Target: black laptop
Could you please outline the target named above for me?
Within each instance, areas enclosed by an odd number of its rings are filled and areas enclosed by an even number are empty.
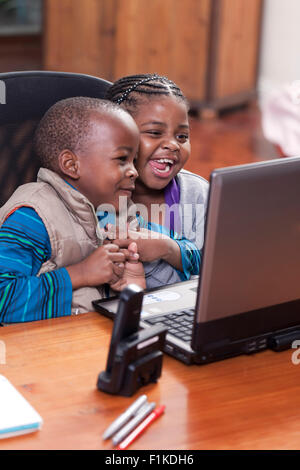
[[[168,326],[164,351],[187,364],[203,364],[242,354],[248,354],[267,349],[282,350],[291,347],[293,341],[300,340],[300,156],[217,169],[211,175],[202,264],[199,278],[145,292],[141,317],[141,325],[143,329],[159,322]],[[117,310],[118,298],[94,301],[94,309],[112,318]]]

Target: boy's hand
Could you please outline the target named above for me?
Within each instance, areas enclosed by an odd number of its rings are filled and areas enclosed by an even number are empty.
[[[128,243],[125,243],[126,249],[119,250],[124,253],[126,257],[126,260],[122,279],[121,279],[116,283],[112,283],[111,288],[118,291],[122,290],[123,288],[132,283],[136,284],[145,290],[146,286],[144,268],[142,264],[139,260],[139,256],[137,252],[137,243],[127,240]]]
[[[109,243],[98,248],[89,256],[79,263],[70,266],[66,268],[70,276],[73,288],[74,289],[87,286],[94,287],[107,283],[116,283],[122,278],[124,271],[125,254],[121,252],[116,244]]]
[[[134,263],[139,261],[139,255],[137,251],[137,246],[135,242],[134,242],[130,239],[129,238],[125,239],[122,238],[121,240],[116,240],[120,242],[119,244],[114,242],[120,249],[120,252],[124,254],[125,258],[126,261]],[[104,240],[103,245],[105,246],[112,243],[108,240]]]
[[[127,229],[127,233],[120,233],[116,227],[108,225],[108,228],[106,232],[108,239],[113,240],[113,243],[119,246],[120,251],[126,250],[132,241],[136,243],[140,262],[149,262],[162,259],[178,270],[182,270],[181,252],[179,246],[176,242],[166,235],[161,233],[142,228],[136,231]]]

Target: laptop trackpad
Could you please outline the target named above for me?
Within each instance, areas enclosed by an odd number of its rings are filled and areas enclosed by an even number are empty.
[[[183,309],[191,309],[195,308],[197,293],[198,279],[195,279],[178,283],[160,288],[154,289],[144,294],[141,318],[149,318],[149,316],[164,314]],[[112,316],[117,312],[119,299],[104,299],[98,301],[97,304],[112,314],[107,316]]]
[[[141,315],[143,319],[154,315],[164,314],[182,309],[186,309],[195,308],[196,301],[198,280],[189,281],[180,283],[167,287],[161,289],[157,289],[151,292],[144,294],[143,306]]]

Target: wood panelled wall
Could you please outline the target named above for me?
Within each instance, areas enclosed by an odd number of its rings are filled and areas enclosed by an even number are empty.
[[[119,8],[117,12],[117,20],[114,77],[118,77],[134,73],[156,72],[169,77],[180,85],[188,94],[191,99],[204,99],[206,87],[206,66],[208,59],[209,39],[208,35],[211,4],[210,0],[150,0],[144,0],[138,1],[134,0],[126,2],[119,2]]]
[[[179,85],[192,103],[197,107],[204,107],[220,108],[247,100],[255,92],[259,44],[262,0],[54,0],[45,0],[44,69],[92,74],[113,81],[122,76],[131,74],[153,72],[168,76]]]
[[[207,87],[207,101],[213,103],[217,107],[222,107],[228,104],[241,101],[254,93],[256,88],[257,71],[259,51],[262,10],[263,3],[262,0],[218,0],[213,3],[213,9],[211,17],[210,46],[210,60]]]
[[[26,70],[38,70],[42,68],[43,60],[43,52],[41,35],[38,34],[34,35],[30,35],[4,36],[0,37],[0,73],[6,72]]]

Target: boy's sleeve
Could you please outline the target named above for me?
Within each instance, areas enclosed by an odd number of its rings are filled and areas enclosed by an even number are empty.
[[[62,268],[37,276],[42,264],[51,257],[51,247],[49,237],[44,224],[34,209],[27,207],[21,207],[9,216],[0,228],[0,323],[10,323],[31,321],[63,316],[71,314],[72,292],[72,284],[67,270]]]

